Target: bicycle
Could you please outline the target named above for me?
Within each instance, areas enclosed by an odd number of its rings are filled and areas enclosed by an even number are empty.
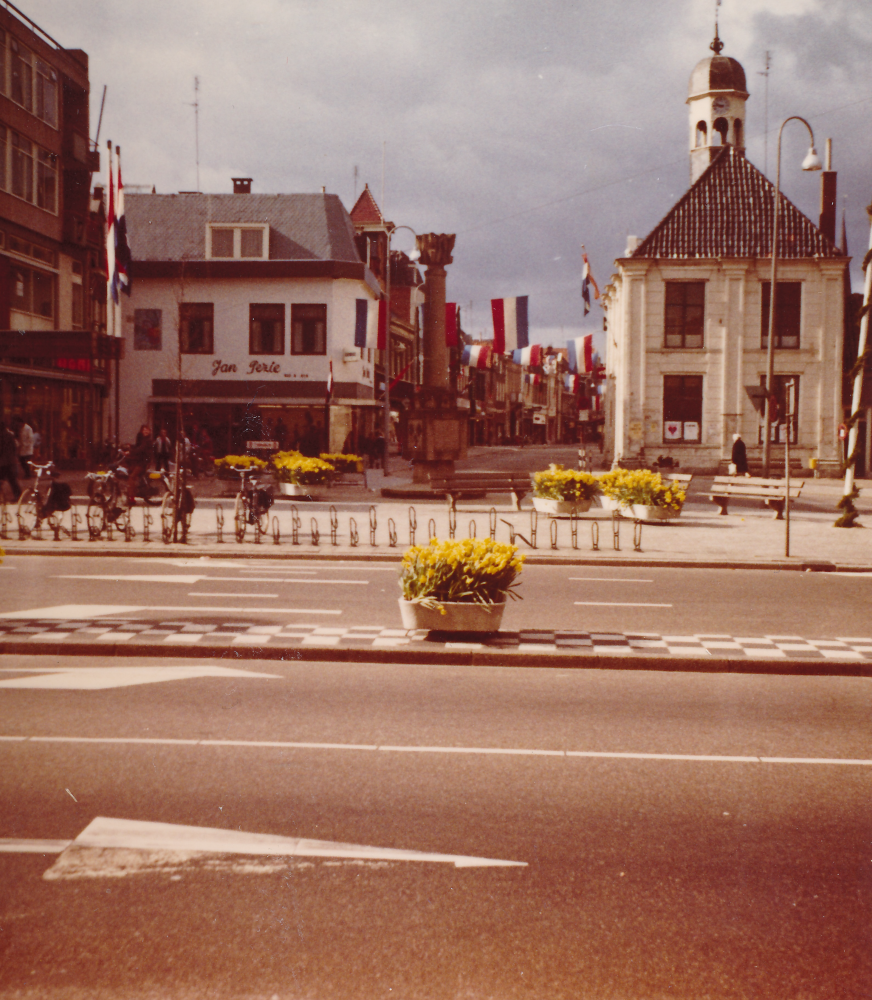
[[[69,484],[53,482],[57,472],[54,461],[39,465],[31,462],[31,468],[35,473],[35,480],[33,486],[26,489],[20,496],[17,507],[17,516],[20,533],[29,537],[39,530],[42,521],[46,521],[58,536],[61,530],[69,535],[69,530],[62,526],[59,514],[71,508],[70,489]]]
[[[121,531],[125,531],[129,523],[129,508],[127,503],[125,484],[121,482],[114,467],[107,471],[91,472],[87,474],[89,502],[86,513],[89,536],[93,541],[99,537],[111,523]]]
[[[269,527],[269,510],[274,501],[269,489],[258,488],[258,481],[254,477],[256,470],[248,467],[231,466],[232,469],[240,474],[240,489],[235,499],[234,508],[234,520],[235,534],[237,542],[243,542],[249,524],[255,526],[255,533],[265,534]]]
[[[152,478],[157,475],[162,479],[166,490],[161,503],[161,510],[162,540],[166,545],[173,540],[174,526],[179,523],[181,530],[181,541],[185,543],[191,523],[191,518],[195,505],[193,493],[185,484],[184,475],[181,481],[182,486],[179,497],[179,503],[177,508],[175,501],[175,473],[170,475],[165,472],[151,474]]]

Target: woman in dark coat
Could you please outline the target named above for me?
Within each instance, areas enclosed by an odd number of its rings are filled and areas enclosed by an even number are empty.
[[[731,454],[731,462],[734,467],[734,474],[748,476],[749,472],[747,459],[746,446],[739,433],[733,434],[733,442]]]

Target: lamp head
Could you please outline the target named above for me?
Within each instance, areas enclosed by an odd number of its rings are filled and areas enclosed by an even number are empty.
[[[813,171],[822,170],[823,165],[815,149],[814,145],[811,145],[807,154],[801,165],[803,171]]]
[[[416,262],[420,259],[421,255],[420,250],[416,248],[409,252],[408,256],[411,262]]]

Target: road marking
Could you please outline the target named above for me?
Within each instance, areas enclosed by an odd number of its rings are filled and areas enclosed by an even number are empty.
[[[183,739],[132,737],[22,736],[0,736],[0,742],[131,745],[130,744],[257,748],[324,750],[345,750],[369,752],[379,752],[500,755],[519,756],[567,757],[663,761],[678,760],[695,762],[836,765],[872,766],[872,759],[792,757],[770,757],[764,756],[591,751],[557,749],[499,748],[495,747],[417,746],[283,741],[261,741],[209,739]]]
[[[206,677],[243,677],[276,678],[280,675],[253,672],[218,666],[169,666],[161,667],[56,668],[48,672],[40,672],[0,681],[0,688],[56,690],[100,690],[177,680],[185,680]]]
[[[654,582],[653,580],[645,579],[621,578],[589,578],[571,577],[567,580],[582,582],[598,582],[621,583],[649,584]]]
[[[33,840],[10,838],[0,840],[0,852],[11,853],[34,853],[47,854],[54,853],[59,854],[68,848],[74,842],[67,840]]]
[[[213,592],[189,592],[187,596],[191,597],[230,598],[238,599],[245,598],[278,599],[279,594],[259,593],[235,593]]]
[[[0,613],[0,618],[6,619],[31,618],[70,619],[68,620],[87,619],[105,616],[118,616],[143,610],[143,606],[115,605],[64,605],[9,612]]]
[[[671,608],[674,606],[670,603],[654,603],[632,602],[608,602],[586,601],[575,601],[574,605],[585,606],[616,607],[639,607],[662,608]]]
[[[525,862],[362,845],[265,834],[248,833],[235,830],[97,817],[71,842],[61,848],[60,857],[42,877],[47,880],[125,875],[143,871],[189,866],[203,855],[234,855],[450,863],[457,868],[480,867],[527,867]],[[19,842],[32,845],[39,842]]]
[[[11,619],[38,619],[79,620],[96,619],[102,617],[122,617],[146,611],[173,612],[200,612],[238,614],[288,614],[341,615],[342,609],[266,608],[244,606],[215,606],[197,605],[193,606],[93,605],[66,605],[61,606],[0,613],[0,618]],[[111,639],[123,639],[123,636],[115,634]]]

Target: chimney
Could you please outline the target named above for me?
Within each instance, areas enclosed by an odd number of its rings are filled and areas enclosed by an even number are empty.
[[[821,176],[821,194],[819,224],[819,229],[834,243],[836,238],[836,210],[837,188],[837,173],[831,169],[832,165],[832,140],[828,138],[826,144],[825,168]]]
[[[233,185],[233,194],[251,194],[251,188],[252,178],[248,177],[235,177],[231,178]]]

